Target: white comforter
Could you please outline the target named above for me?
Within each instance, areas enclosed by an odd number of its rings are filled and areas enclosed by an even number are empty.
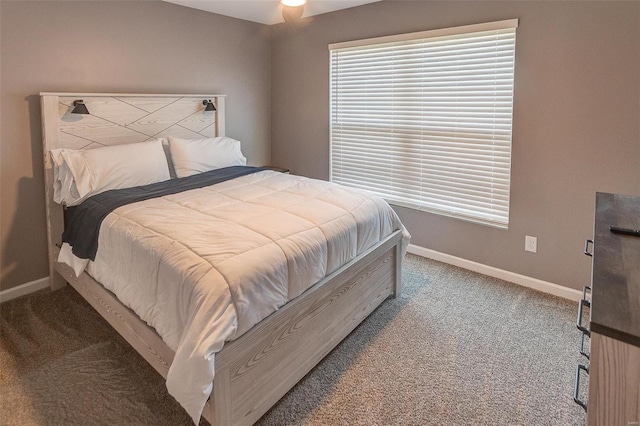
[[[197,423],[212,389],[215,355],[226,341],[235,339],[290,300],[394,231],[404,229],[397,216],[384,200],[364,192],[321,181],[269,171],[263,171],[211,186],[123,206],[108,215],[101,225],[96,260],[87,264],[87,271],[157,331],[166,343],[176,354],[167,377],[167,389]],[[59,260],[72,265],[79,274],[84,264],[70,254],[69,247],[65,245]],[[409,236],[404,230],[406,248]]]

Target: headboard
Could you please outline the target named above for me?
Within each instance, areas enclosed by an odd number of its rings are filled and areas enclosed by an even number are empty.
[[[56,148],[83,149],[138,142],[171,136],[186,138],[225,136],[225,95],[199,94],[115,94],[93,93],[61,93],[41,92],[41,99],[47,227],[49,251],[49,266],[52,289],[60,288],[66,284],[55,271],[54,263],[57,259],[61,244],[61,236],[64,228],[63,207],[53,201],[53,166],[49,151]],[[83,100],[90,114],[72,114],[73,106],[75,100]],[[205,111],[204,100],[211,100],[216,107],[216,111]]]

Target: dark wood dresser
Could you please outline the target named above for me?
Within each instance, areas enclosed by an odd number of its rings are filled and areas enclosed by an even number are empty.
[[[586,242],[585,253],[593,257],[592,270],[591,297],[589,301],[588,293],[589,287],[585,288],[578,315],[578,327],[583,333],[582,340],[590,335],[590,352],[581,345],[581,352],[588,362],[578,366],[574,399],[587,410],[587,425],[638,426],[640,421],[640,236],[612,232],[610,226],[640,230],[640,197],[597,192],[594,239]],[[585,373],[589,375],[588,401],[584,402],[578,397],[580,375]],[[590,319],[588,327],[582,324],[582,312],[585,307],[590,307]],[[589,243],[593,243],[593,251],[589,252]]]

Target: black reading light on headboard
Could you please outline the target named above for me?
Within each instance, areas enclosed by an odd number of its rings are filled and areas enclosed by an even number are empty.
[[[211,100],[203,100],[203,105],[205,105],[206,106],[204,110],[205,111],[216,111],[216,107],[215,106]]]
[[[74,108],[71,112],[71,113],[76,114],[90,114],[83,100],[75,100],[73,103]]]

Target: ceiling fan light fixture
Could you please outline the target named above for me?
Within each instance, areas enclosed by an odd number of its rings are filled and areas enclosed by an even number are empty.
[[[292,7],[297,7],[302,6],[307,3],[307,0],[280,0],[281,4],[285,6]]]
[[[282,7],[282,13],[283,19],[287,22],[291,23],[296,22],[301,18],[304,11],[304,6],[308,0],[280,0]]]

